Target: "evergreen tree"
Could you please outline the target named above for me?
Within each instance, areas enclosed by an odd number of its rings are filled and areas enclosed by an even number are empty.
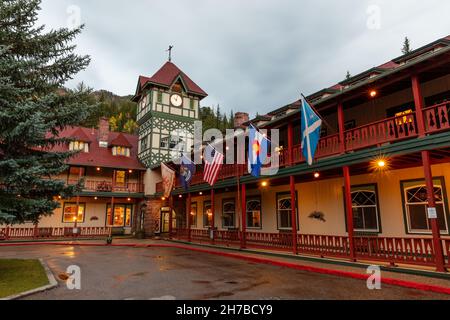
[[[408,37],[405,37],[405,39],[403,45],[402,52],[404,55],[407,54],[411,52],[410,41]]]
[[[50,179],[66,169],[66,161],[74,152],[50,152],[53,147],[69,141],[58,137],[58,133],[66,127],[77,125],[86,118],[94,106],[87,104],[88,93],[83,85],[75,90],[64,90],[62,85],[76,74],[87,67],[90,61],[89,56],[79,56],[73,53],[75,46],[70,44],[81,31],[82,27],[73,30],[63,29],[44,32],[44,26],[36,26],[41,0],[1,0],[0,5],[0,223],[22,223],[26,221],[37,223],[42,216],[51,214],[59,205],[56,200],[58,196],[71,197],[80,187],[65,187],[65,182]]]

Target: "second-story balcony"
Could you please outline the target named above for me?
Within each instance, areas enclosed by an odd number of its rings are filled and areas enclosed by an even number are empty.
[[[99,181],[91,180],[84,180],[83,191],[87,192],[120,193],[144,193],[144,184],[136,182],[128,182],[122,185],[117,185],[112,182],[114,181],[108,180]],[[68,183],[70,185],[78,184],[78,180],[69,180]]]
[[[335,157],[344,152],[350,153],[361,150],[392,144],[409,139],[417,139],[419,134],[416,111],[407,114],[399,116],[384,119],[370,123],[345,131],[343,136],[344,140],[342,142],[338,133],[326,136],[320,139],[317,151],[315,156],[316,160],[327,158]],[[449,116],[450,108],[450,102],[446,102],[429,107],[423,109],[424,133],[430,135],[443,131],[450,130]],[[248,175],[247,164],[233,164],[231,165],[225,164],[219,174],[218,181],[229,179],[241,175]],[[292,146],[292,164],[296,165],[306,162],[302,153],[301,144]],[[285,145],[279,153],[280,157],[279,162],[281,168],[290,165],[289,150]],[[197,166],[197,171],[191,183],[193,185],[203,184],[203,166]],[[161,183],[156,184],[157,192],[162,192],[163,188]],[[181,187],[177,179],[176,189]]]

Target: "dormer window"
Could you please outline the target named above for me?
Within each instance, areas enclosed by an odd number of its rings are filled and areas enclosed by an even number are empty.
[[[130,157],[130,148],[126,147],[118,146],[114,146],[112,150],[113,155],[116,156],[121,156]]]
[[[69,150],[72,151],[79,151],[87,153],[89,152],[89,143],[88,143],[81,141],[71,141],[69,145]]]

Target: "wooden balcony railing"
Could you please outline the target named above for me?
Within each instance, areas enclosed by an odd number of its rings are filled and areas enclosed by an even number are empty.
[[[115,192],[122,193],[120,192],[127,193],[140,193],[144,192],[144,185],[141,183],[133,182],[129,182],[123,185],[117,185],[110,181],[105,180],[101,181],[85,180],[84,182],[83,191],[96,192]],[[69,180],[68,183],[70,185],[74,185],[79,181],[75,180]]]
[[[417,138],[419,133],[417,125],[416,112],[385,119],[371,123],[352,129],[345,131],[344,135],[345,151],[350,152],[357,150],[364,149],[413,138]],[[450,123],[449,119],[450,109],[450,102],[447,102],[426,108],[423,111],[425,122],[425,134],[431,134],[446,130],[450,130]],[[320,139],[316,155],[317,160],[338,155],[341,151],[341,142],[339,139],[339,134],[333,134]],[[240,166],[240,174],[248,175],[247,164],[243,165],[223,165],[218,181],[236,177],[238,168]],[[305,161],[301,147],[301,145],[294,145],[292,152],[292,157],[293,164],[299,164]],[[279,154],[279,159],[280,167],[285,167],[289,165],[289,150],[285,147]],[[193,185],[204,183],[203,176],[203,166],[198,166],[197,171],[191,183]],[[162,192],[162,183],[158,183],[156,187],[157,192]],[[176,188],[181,187],[177,180]]]

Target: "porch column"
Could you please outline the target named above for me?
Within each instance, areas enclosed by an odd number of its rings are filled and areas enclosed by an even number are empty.
[[[191,192],[190,194],[189,192],[187,202],[188,200],[187,209],[187,238],[188,242],[191,242],[191,223],[190,223],[192,207],[191,196]]]
[[[292,166],[294,162],[293,153],[293,124],[294,123],[290,122],[288,124],[288,162],[289,166]]]
[[[211,189],[211,205],[212,221],[211,223],[212,237],[211,239],[213,244],[214,244],[215,232],[214,233],[215,225],[215,193],[214,189]]]
[[[169,201],[169,206],[170,210],[169,215],[169,238],[173,237],[172,236],[173,222],[173,208],[174,202],[173,197],[171,194]]]
[[[111,237],[112,235],[112,229],[114,225],[114,200],[115,200],[113,196],[111,199],[111,209],[109,225],[110,224],[109,236]]]
[[[296,213],[297,203],[295,185],[295,177],[291,175],[290,178],[290,182],[291,202],[291,215],[292,235],[292,240],[293,252],[295,255],[298,254],[297,243],[297,221],[296,217],[297,215]]]
[[[424,104],[423,97],[421,91],[420,82],[418,77],[417,74],[413,74],[411,78],[412,84],[412,91],[413,93],[416,112],[417,127],[420,138],[425,136],[425,125],[423,115],[423,102]]]
[[[347,223],[348,234],[350,254],[350,260],[355,261],[354,233],[353,220],[353,213],[351,191],[350,170],[348,166],[343,166],[344,182],[344,194],[346,211]]]
[[[246,247],[246,233],[247,229],[246,212],[246,185],[244,184],[242,184],[241,201],[241,210],[242,228],[241,245],[241,249],[245,249]]]
[[[437,217],[428,217],[431,222],[433,239],[433,243],[436,262],[436,267],[437,271],[441,272],[445,272],[446,270],[444,266],[444,259],[443,250],[438,221]],[[422,159],[427,189],[428,207],[429,209],[436,208],[435,200],[434,195],[434,186],[430,162],[429,151],[422,151]]]
[[[344,103],[340,102],[338,104],[338,120],[339,132],[340,152],[342,154],[344,154],[346,150],[345,141],[345,125],[343,104]]]

